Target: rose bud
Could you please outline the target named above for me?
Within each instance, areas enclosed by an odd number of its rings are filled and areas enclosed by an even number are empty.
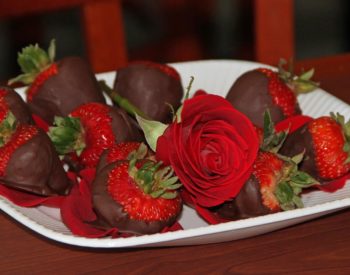
[[[145,132],[146,138],[151,147],[155,149],[157,159],[163,161],[165,165],[171,165],[184,187],[191,196],[191,201],[203,207],[213,207],[235,197],[249,177],[259,148],[259,140],[252,123],[245,115],[234,109],[228,101],[219,96],[207,94],[208,95],[199,95],[185,101],[182,110],[178,111],[177,118],[168,126],[153,122],[152,127],[147,127],[144,119],[137,118]],[[153,132],[161,132],[156,140],[151,137]]]

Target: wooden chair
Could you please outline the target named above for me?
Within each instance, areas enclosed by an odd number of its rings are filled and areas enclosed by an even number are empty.
[[[79,8],[81,12],[82,24],[84,31],[85,42],[88,59],[95,72],[99,72],[115,70],[117,67],[125,65],[127,61],[127,54],[121,10],[121,0],[59,0],[55,1],[45,0],[35,0],[31,1],[15,0],[0,0],[0,20],[29,15],[40,14],[60,10],[74,8]]]
[[[294,0],[254,0],[254,21],[255,37],[255,57],[257,61],[273,65],[276,65],[281,57],[287,59],[295,57],[295,33]],[[339,55],[316,58],[305,60],[295,60],[295,66],[297,71],[309,68],[315,68],[315,80],[322,79],[321,87],[330,92],[334,84],[342,83],[343,90],[339,91],[339,94],[346,95],[350,89],[350,77],[344,79],[344,73],[350,70],[350,53],[345,53]]]

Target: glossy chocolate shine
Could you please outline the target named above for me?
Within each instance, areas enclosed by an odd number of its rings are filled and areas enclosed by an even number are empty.
[[[68,179],[57,154],[49,138],[43,131],[39,130],[38,134],[21,146],[12,154],[5,171],[5,176],[1,178],[2,182],[9,187],[41,195],[48,196],[59,194],[64,195],[69,192],[71,185]]]
[[[164,73],[158,69],[139,63],[141,64],[132,64],[122,69],[118,70],[116,79],[114,85],[114,89],[122,96],[128,99],[131,103],[135,105],[152,119],[163,122],[167,122],[171,121],[171,111],[169,104],[173,106],[174,110],[177,110],[181,103],[183,95],[183,88],[180,81]]]
[[[54,117],[55,116],[66,116],[77,107],[83,104],[91,102],[96,102],[105,103],[105,100],[92,71],[86,62],[86,61],[79,57],[67,57],[57,62],[58,68],[58,74],[55,75],[46,80],[43,85],[39,88],[37,93],[29,104],[29,106],[32,112],[38,115],[51,125]]]

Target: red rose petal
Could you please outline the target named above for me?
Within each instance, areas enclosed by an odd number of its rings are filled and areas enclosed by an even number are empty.
[[[197,213],[206,221],[210,224],[214,225],[216,224],[225,223],[223,222],[228,222],[228,220],[223,219],[213,212],[212,212],[205,208],[201,207],[197,205],[195,209],[196,209]]]
[[[288,118],[280,122],[275,125],[275,128],[277,132],[284,131],[289,129],[289,133],[291,133],[293,132],[304,125],[314,119],[310,117],[303,115],[297,115]]]
[[[23,207],[34,207],[40,205],[44,205],[54,207],[60,207],[61,204],[64,198],[63,196],[45,197],[33,194],[28,193],[10,188],[0,183],[0,195],[4,197],[10,201],[14,204]]]
[[[206,90],[200,89],[198,90],[194,93],[193,97],[197,96],[209,94],[205,91]]]
[[[96,216],[93,210],[92,205],[91,196],[90,183],[83,180],[81,180],[80,183],[74,186],[69,196],[67,196],[61,206],[61,212],[62,220],[66,226],[70,229],[73,234],[80,236],[92,238],[96,238],[103,237],[109,235],[114,236],[114,237],[118,235],[118,230],[114,228],[107,230],[97,228],[92,224],[96,220]]]
[[[40,117],[38,115],[32,114],[32,118],[33,118],[35,124],[40,128],[46,132],[48,132],[49,128],[49,126],[47,122],[45,121]]]
[[[199,95],[194,98],[185,101],[181,115],[181,123],[172,123],[158,140],[156,154],[158,159],[170,164],[184,186],[191,194],[196,204],[205,207],[215,206],[237,195],[243,185],[250,175],[252,166],[256,157],[259,145],[257,134],[251,122],[246,116],[234,109],[228,101],[220,96],[210,95]]]
[[[340,178],[326,183],[322,183],[321,185],[317,185],[316,187],[321,190],[327,192],[334,192],[338,190],[343,188],[345,185],[347,180],[350,179],[350,173],[348,173]]]
[[[34,194],[19,190],[13,189],[4,185],[0,183],[0,195],[1,195],[16,205],[23,207],[33,207],[37,206],[42,205],[59,208],[66,196],[51,196],[47,197]],[[70,179],[72,183],[76,183],[76,176],[73,172],[68,172],[67,175],[69,179]]]
[[[163,233],[168,232],[172,232],[180,230],[183,230],[183,227],[179,224],[181,223],[175,222],[172,226],[168,227],[166,227],[160,232]]]

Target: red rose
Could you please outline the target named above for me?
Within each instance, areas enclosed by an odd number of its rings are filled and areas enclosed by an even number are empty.
[[[251,169],[257,155],[259,144],[257,135],[250,120],[244,115],[232,107],[228,101],[219,96],[207,94],[194,97],[185,101],[181,114],[181,122],[174,122],[168,126],[164,133],[158,138],[156,150],[157,158],[161,160],[167,165],[171,165],[182,183],[191,196],[193,202],[203,207],[210,207],[215,206],[235,197],[251,174]]]

